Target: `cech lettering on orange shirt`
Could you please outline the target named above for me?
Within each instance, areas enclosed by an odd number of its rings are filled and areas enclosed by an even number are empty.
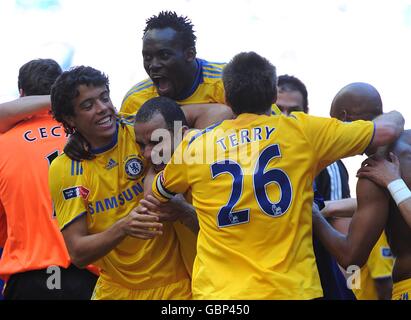
[[[37,128],[35,131],[31,130],[27,130],[23,135],[24,139],[29,142],[33,142],[39,139],[44,139],[54,137],[60,137],[63,135],[67,135],[64,131],[63,127],[59,126],[55,126],[50,128],[44,127]]]

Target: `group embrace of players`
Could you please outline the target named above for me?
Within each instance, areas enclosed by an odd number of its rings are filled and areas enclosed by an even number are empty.
[[[77,66],[65,71],[52,59],[31,60],[20,68],[18,83],[20,98],[0,105],[0,239],[3,252],[0,262],[0,275],[6,282],[4,293],[5,299],[182,299],[356,299],[341,270],[353,266],[369,265],[371,276],[376,279],[376,294],[365,298],[407,299],[411,286],[411,252],[407,244],[411,237],[411,192],[406,184],[411,181],[407,171],[411,141],[400,112],[383,113],[380,95],[374,87],[365,83],[352,83],[341,89],[331,103],[331,119],[308,115],[307,89],[299,79],[286,75],[277,77],[275,65],[255,52],[238,53],[229,63],[216,63],[197,58],[193,26],[189,18],[166,11],[147,19],[143,37],[143,63],[149,78],[133,86],[126,95],[118,112],[111,102],[108,76],[90,66]],[[359,170],[356,199],[349,198],[348,175],[340,159],[364,153],[370,156]],[[387,270],[373,277],[372,251],[383,260]],[[50,266],[59,266],[60,290],[50,288]],[[344,231],[335,222],[348,217],[349,225]]]

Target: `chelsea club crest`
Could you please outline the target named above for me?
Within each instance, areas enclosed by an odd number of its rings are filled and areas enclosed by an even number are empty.
[[[144,170],[144,165],[141,159],[140,159],[136,157],[132,157],[128,159],[127,159],[125,163],[125,171],[129,179],[138,179],[142,174]]]

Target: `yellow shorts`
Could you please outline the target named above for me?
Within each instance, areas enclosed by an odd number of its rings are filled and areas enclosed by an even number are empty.
[[[394,283],[393,282],[393,287],[392,300],[409,300],[409,297],[411,297],[411,279],[408,279],[401,281]]]
[[[150,289],[139,290],[126,288],[118,284],[105,281],[100,277],[97,282],[91,299],[94,300],[191,300],[191,283],[190,279],[186,279],[161,287]]]

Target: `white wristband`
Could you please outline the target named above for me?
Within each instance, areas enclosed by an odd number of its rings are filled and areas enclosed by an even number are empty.
[[[397,206],[401,203],[410,198],[411,198],[411,192],[405,183],[402,179],[398,179],[389,183],[387,187],[397,205]]]

